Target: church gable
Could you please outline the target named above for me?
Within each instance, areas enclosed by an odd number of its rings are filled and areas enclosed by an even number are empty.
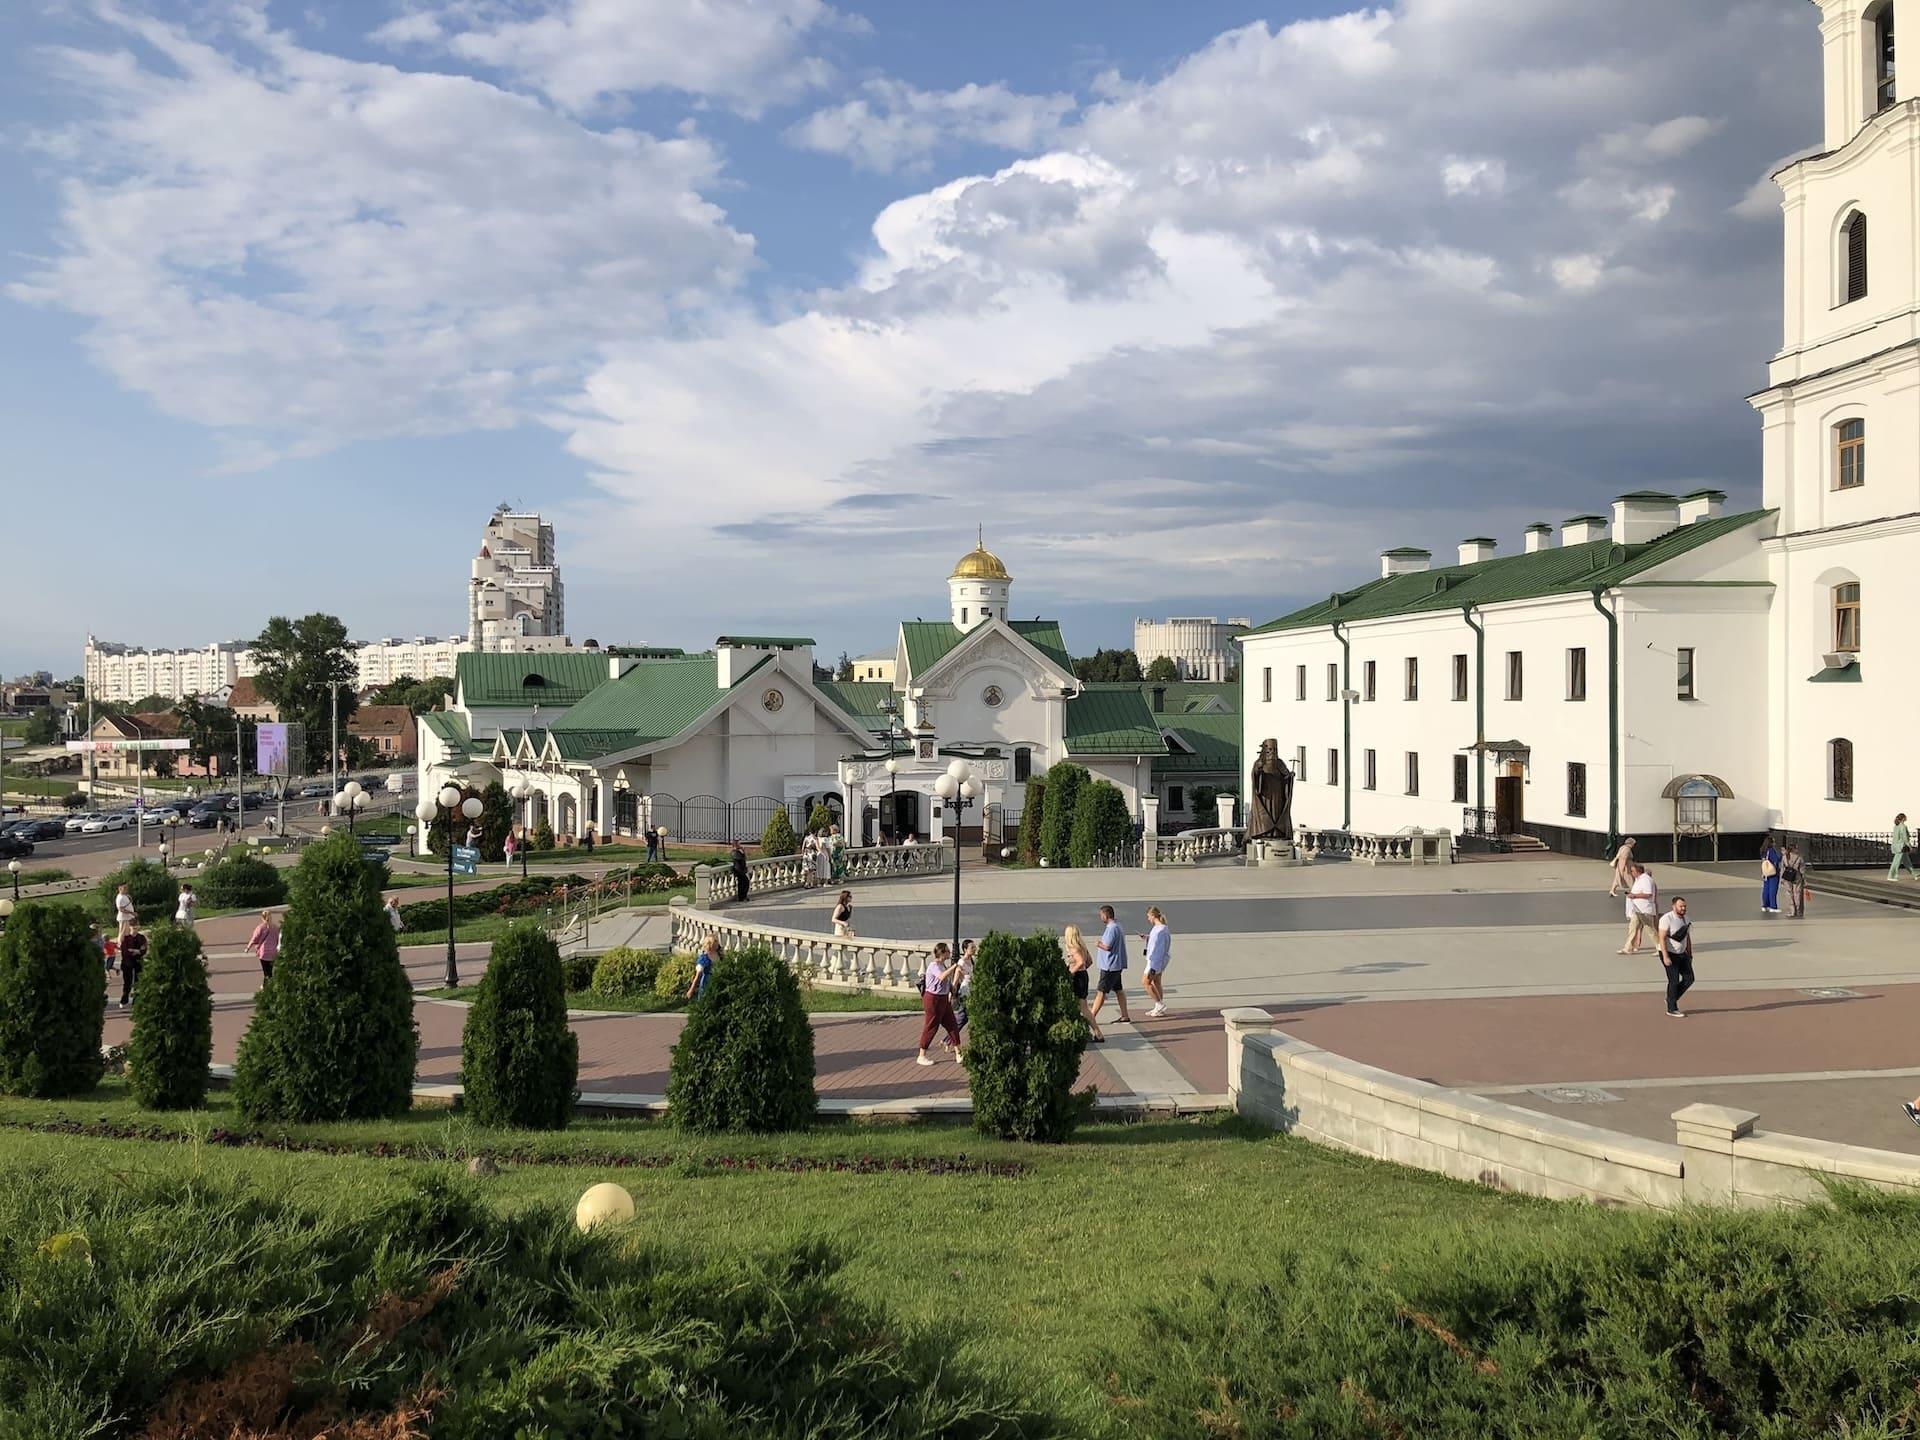
[[[1016,671],[1035,698],[1075,685],[1072,674],[997,619],[973,629],[923,672],[913,675],[910,682],[930,699],[949,698],[960,688],[966,676],[976,668],[989,665]]]

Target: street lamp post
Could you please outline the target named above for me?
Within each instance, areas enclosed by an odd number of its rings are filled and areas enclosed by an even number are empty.
[[[366,798],[364,790],[357,781],[350,781],[336,793],[336,811],[344,805],[349,821],[350,834],[355,833],[355,814],[358,809],[363,808]]]
[[[960,878],[962,847],[961,830],[966,806],[971,803],[979,792],[973,779],[971,766],[963,759],[955,759],[935,783],[935,792],[949,803],[955,817],[954,830],[954,850],[955,854],[952,938],[952,955],[957,958],[960,950],[960,913],[961,903]]]
[[[896,740],[899,733],[898,704],[890,697],[881,703],[880,710],[888,716],[887,732],[888,756],[885,767],[889,777],[889,799],[886,828],[893,834],[898,844],[897,775],[900,767],[896,751]]]
[[[19,898],[19,876],[22,868],[20,862],[16,859],[10,861],[7,867],[12,883],[12,899],[17,902]],[[165,865],[165,848],[163,844],[162,848],[163,870]]]
[[[530,812],[530,799],[534,792],[532,784],[522,775],[509,792],[511,797],[521,809],[521,834],[518,848],[522,866],[522,880],[527,880],[528,852],[531,839]]]
[[[172,851],[167,841],[163,840],[158,847],[158,854],[165,874],[168,869]],[[16,899],[17,897],[17,878],[16,880]]]
[[[449,784],[441,789],[435,799],[447,815],[447,942],[444,983],[449,989],[459,985],[455,941],[454,900],[454,868],[455,822],[460,815],[475,821],[485,808],[479,797],[468,797],[463,801],[458,787]],[[433,801],[423,799],[416,813],[424,824],[434,818]]]

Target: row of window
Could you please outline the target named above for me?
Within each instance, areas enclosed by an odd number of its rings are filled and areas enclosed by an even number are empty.
[[[1584,702],[1587,698],[1587,648],[1571,647],[1565,653],[1565,699]],[[1688,701],[1697,699],[1695,649],[1684,646],[1676,651],[1676,698]],[[1525,665],[1523,651],[1508,651],[1505,656],[1505,700],[1518,702],[1525,697]],[[1462,653],[1452,656],[1452,700],[1462,703],[1470,698],[1469,657]],[[1402,699],[1416,702],[1419,698],[1419,660],[1413,656],[1404,660]],[[1364,703],[1377,700],[1377,662],[1368,659],[1362,663],[1361,687],[1357,697]],[[1337,663],[1326,666],[1327,701],[1340,699],[1339,670]],[[1307,665],[1295,666],[1294,700],[1307,699]],[[1262,700],[1273,701],[1272,667],[1262,668]],[[1853,635],[1858,636],[1858,585],[1853,585]]]
[[[1571,762],[1567,765],[1567,800],[1565,814],[1583,818],[1587,812],[1587,769],[1585,763]],[[1463,805],[1469,803],[1470,756],[1456,753],[1452,758],[1452,802]],[[1421,793],[1420,752],[1405,752],[1403,762],[1404,794],[1416,797]],[[1379,789],[1378,751],[1370,748],[1363,750],[1361,760],[1361,789],[1371,791]],[[1326,753],[1326,784],[1334,788],[1340,784],[1340,750],[1328,749]],[[1307,750],[1296,746],[1294,765],[1296,783],[1305,783],[1307,779]],[[1850,746],[1848,756],[1850,785]]]

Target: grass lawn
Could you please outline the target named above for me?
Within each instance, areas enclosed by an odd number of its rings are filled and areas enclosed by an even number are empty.
[[[23,887],[64,882],[73,879],[72,872],[56,867],[23,869],[17,878],[19,885]]]
[[[6,794],[14,796],[39,797],[57,797],[71,793],[78,788],[77,781],[55,777],[24,776],[9,772],[5,781]]]
[[[220,1092],[200,1115],[140,1114],[112,1082],[69,1102],[0,1099],[0,1294],[22,1284],[34,1323],[0,1327],[0,1373],[20,1382],[39,1436],[80,1432],[46,1419],[109,1389],[137,1422],[175,1374],[217,1372],[271,1340],[346,1336],[382,1293],[422,1294],[429,1268],[393,1275],[394,1234],[435,1259],[469,1255],[483,1321],[453,1303],[369,1368],[322,1344],[323,1374],[345,1394],[381,1394],[383,1366],[412,1376],[429,1349],[455,1369],[489,1348],[450,1341],[485,1323],[497,1354],[535,1340],[558,1348],[511,1364],[522,1389],[564,1384],[576,1416],[531,1427],[518,1410],[450,1426],[446,1434],[1064,1435],[1102,1437],[1585,1437],[1915,1434],[1920,1204],[1887,1196],[1799,1212],[1663,1215],[1527,1200],[1345,1155],[1220,1117],[1086,1128],[1059,1148],[997,1142],[957,1128],[824,1126],[773,1138],[688,1136],[658,1121],[580,1121],[561,1134],[483,1131],[458,1112],[421,1108],[393,1121],[269,1128],[259,1148],[227,1143],[246,1127]],[[913,1373],[919,1340],[936,1342],[949,1378],[1031,1406],[1034,1422],[989,1429],[952,1419],[905,1428],[784,1420],[716,1426],[600,1423],[606,1406],[742,1383],[770,1406],[811,1373],[776,1326],[747,1325],[757,1365],[692,1328],[657,1348],[617,1308],[691,1271],[703,1279],[675,1305],[714,1303],[744,1286],[709,1277],[768,1258],[806,1296],[785,1307],[851,1361],[834,1392],[865,1394],[873,1379],[851,1362],[857,1335],[881,1336],[918,1394],[933,1382]],[[584,1187],[610,1178],[633,1193],[639,1219],[574,1242],[564,1220]],[[564,1296],[516,1303],[489,1267],[531,1256]],[[497,1176],[422,1195],[418,1184],[484,1152],[501,1164]],[[149,1125],[160,1138],[115,1139],[24,1130],[23,1125]],[[533,1226],[514,1244],[468,1245],[467,1203],[492,1224]],[[275,1289],[316,1266],[318,1304],[292,1304]],[[378,1229],[355,1259],[326,1261],[353,1225]],[[455,1410],[491,1384],[465,1370],[447,1384]],[[619,1368],[616,1335],[641,1346],[642,1376]],[[804,1276],[835,1268],[833,1297],[805,1290]],[[144,1323],[101,1324],[116,1309]]]
[[[852,1013],[878,1011],[918,1011],[921,1007],[920,997],[870,992],[843,992],[814,987],[802,987],[803,1005],[809,1013]],[[687,1003],[684,998],[667,1001],[648,996],[628,997],[607,997],[584,991],[570,993],[566,1000],[571,1010],[634,1013],[666,1013],[684,1011]],[[464,985],[456,988],[441,987],[416,993],[432,998],[470,1001],[478,995],[479,985]]]

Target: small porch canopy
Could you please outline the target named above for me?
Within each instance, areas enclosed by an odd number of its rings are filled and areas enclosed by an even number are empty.
[[[1677,775],[1663,788],[1662,796],[1674,802],[1673,836],[1674,854],[1678,859],[1682,838],[1711,837],[1713,860],[1719,860],[1719,832],[1717,811],[1719,800],[1736,798],[1732,787],[1719,777],[1704,773]]]

